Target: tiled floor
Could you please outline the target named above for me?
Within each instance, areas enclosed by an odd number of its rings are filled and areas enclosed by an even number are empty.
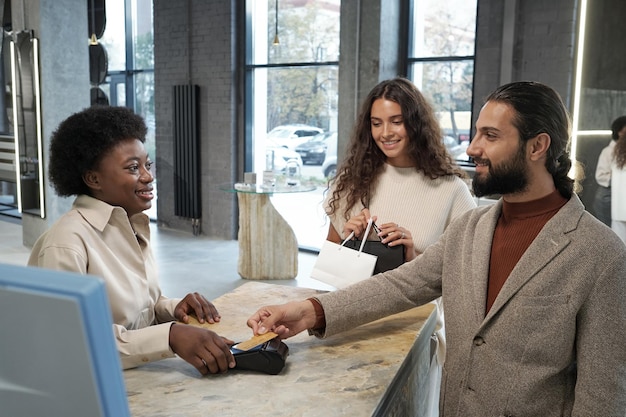
[[[176,231],[161,229],[152,223],[152,245],[159,267],[159,276],[163,294],[170,297],[181,297],[190,292],[198,291],[210,300],[228,292],[247,281],[237,274],[238,241],[217,240]],[[21,221],[7,216],[0,215],[0,263],[26,265],[30,250],[22,244]],[[307,252],[300,252],[298,259],[299,269],[298,276],[291,280],[271,280],[267,283],[322,289],[330,289],[324,284],[309,277],[317,256]]]

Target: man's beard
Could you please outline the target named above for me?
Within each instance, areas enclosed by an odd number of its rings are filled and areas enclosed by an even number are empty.
[[[489,170],[485,176],[475,175],[472,182],[473,193],[476,197],[480,197],[499,194],[510,194],[525,191],[528,185],[528,179],[525,150],[525,144],[519,146],[518,150],[512,158],[497,165],[492,165],[488,162]]]

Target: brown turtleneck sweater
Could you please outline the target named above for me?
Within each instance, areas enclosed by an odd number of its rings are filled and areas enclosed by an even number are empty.
[[[544,226],[560,209],[568,201],[556,191],[541,199],[519,203],[509,203],[503,200],[502,212],[495,229],[491,251],[486,308],[485,314],[488,313],[502,287],[513,269],[526,250]]]

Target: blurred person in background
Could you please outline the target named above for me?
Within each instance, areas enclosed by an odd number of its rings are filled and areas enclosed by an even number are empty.
[[[614,150],[617,140],[621,137],[626,135],[626,116],[621,116],[613,121],[611,127],[612,133],[610,142],[601,152],[598,159],[595,176],[596,181],[598,185],[595,196],[593,206],[594,212],[597,218],[610,227],[611,223],[611,173],[614,154]]]

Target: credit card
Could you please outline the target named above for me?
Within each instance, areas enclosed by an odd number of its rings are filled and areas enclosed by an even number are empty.
[[[254,336],[250,339],[246,341],[237,344],[232,347],[242,351],[247,351],[278,336],[275,332],[268,332],[267,333],[259,335]]]

